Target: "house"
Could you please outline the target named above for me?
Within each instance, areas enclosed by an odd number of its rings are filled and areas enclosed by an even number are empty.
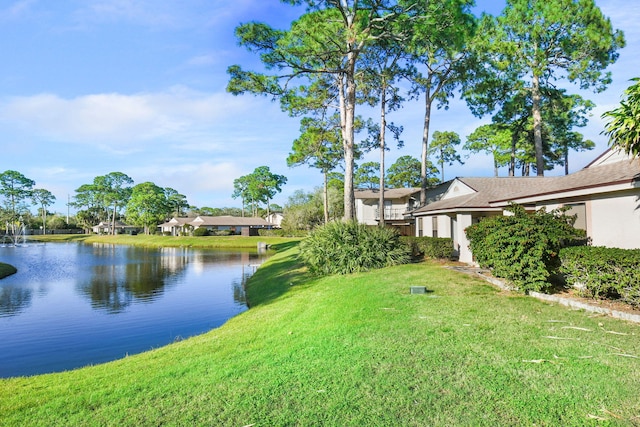
[[[168,221],[159,225],[160,231],[164,234],[169,234],[173,236],[178,236],[192,228],[192,227],[189,223],[195,219],[194,217],[175,217]]]
[[[265,219],[268,223],[275,227],[280,228],[283,220],[284,218],[283,214],[279,212],[271,212]]]
[[[414,218],[410,215],[411,211],[418,207],[420,198],[420,188],[395,188],[393,189],[385,189],[384,194],[384,215],[385,225],[397,228],[400,234],[405,235],[415,235],[414,222]],[[379,203],[379,199],[380,193],[379,189],[355,189],[356,218],[358,222],[369,225],[378,225],[380,220]],[[437,200],[447,188],[443,186],[438,186],[427,190],[427,200],[432,201]]]
[[[461,261],[470,263],[474,260],[464,230],[470,225],[492,215],[503,215],[510,202],[517,203],[532,211],[543,207],[549,210],[566,206],[570,208],[568,213],[577,215],[576,226],[585,230],[593,245],[626,248],[640,248],[640,159],[633,160],[619,151],[608,150],[580,171],[565,176],[549,177],[504,177],[482,178],[456,178],[448,183],[448,187],[440,199],[414,211],[413,215],[416,220],[416,235],[447,237],[453,238],[454,251]]]
[[[112,221],[101,221],[99,224],[92,227],[92,232],[98,234],[111,234],[114,227],[115,229],[115,234],[122,234],[126,233],[129,234],[133,232],[137,232],[139,228],[135,226],[131,226],[126,224],[119,221],[115,221],[115,228]]]
[[[257,235],[257,230],[261,228],[271,228],[274,226],[261,218],[249,217],[217,216],[198,216],[194,218],[173,218],[169,221],[163,224],[159,225],[161,231],[165,232],[169,232],[173,235],[178,235],[182,230],[191,229],[205,228],[210,231],[228,231],[232,234],[253,235]]]
[[[399,229],[400,234],[407,235],[413,235],[412,219],[407,214],[419,204],[420,188],[397,188],[395,189],[385,189],[384,194],[384,216],[385,224]],[[370,225],[378,225],[380,220],[379,201],[380,192],[379,189],[355,189],[355,198],[356,218],[359,223]]]

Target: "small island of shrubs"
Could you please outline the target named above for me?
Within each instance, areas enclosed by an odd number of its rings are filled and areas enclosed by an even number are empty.
[[[0,279],[16,273],[17,269],[13,266],[5,263],[0,263]]]

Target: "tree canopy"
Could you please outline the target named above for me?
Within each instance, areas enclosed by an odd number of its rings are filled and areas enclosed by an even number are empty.
[[[436,131],[433,135],[433,140],[429,148],[429,153],[434,155],[440,167],[441,177],[441,181],[444,182],[445,178],[444,165],[446,164],[451,165],[456,162],[463,164],[463,162],[456,148],[461,142],[459,135],[457,133],[450,131],[443,131],[445,132]]]
[[[241,45],[258,54],[265,67],[274,72],[269,74],[245,71],[236,65],[229,67],[230,79],[228,89],[232,94],[250,93],[269,96],[280,101],[283,109],[294,115],[300,113],[296,108],[300,99],[307,99],[308,83],[321,75],[326,77],[325,81],[329,81],[337,95],[345,168],[344,203],[345,219],[355,219],[355,201],[353,187],[356,148],[355,136],[356,106],[359,101],[357,77],[359,56],[379,40],[394,38],[392,23],[400,14],[401,8],[397,1],[389,0],[343,0],[339,1],[329,0],[288,0],[292,4],[306,4],[308,12],[292,23],[290,29],[285,31],[273,29],[267,24],[254,22],[240,25],[235,31]]]
[[[245,204],[248,203],[251,207],[251,212],[253,216],[258,216],[258,208],[260,204],[265,204],[267,209],[267,215],[269,215],[270,209],[270,203],[276,193],[281,192],[283,186],[288,181],[285,176],[272,173],[268,166],[258,166],[252,173],[240,177],[234,180],[234,191],[231,196],[234,198],[241,198],[244,212]]]
[[[150,234],[150,231],[158,224],[164,221],[167,217],[171,210],[164,189],[151,182],[145,182],[135,185],[132,189],[131,196],[126,206],[126,213],[127,219],[136,225],[144,228],[146,234]]]
[[[604,16],[593,0],[557,0],[552,2],[541,0],[509,0],[503,12],[499,17],[484,16],[475,46],[475,53],[490,65],[475,77],[481,76],[473,84],[467,85],[466,98],[472,104],[485,104],[485,111],[490,111],[498,104],[513,96],[513,90],[527,90],[531,97],[531,123],[537,175],[543,175],[545,168],[543,138],[543,88],[552,87],[555,81],[562,79],[578,83],[581,89],[592,88],[596,91],[604,90],[611,80],[610,72],[603,71],[617,59],[619,49],[626,45],[621,30],[614,30],[609,19]]]
[[[626,89],[624,93],[624,97],[619,107],[613,110],[604,113],[602,117],[607,121],[604,132],[609,138],[609,144],[614,147],[620,148],[626,153],[634,157],[640,156],[640,78],[632,79],[633,84]]]

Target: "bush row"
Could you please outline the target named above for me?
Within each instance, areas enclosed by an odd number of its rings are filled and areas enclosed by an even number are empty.
[[[421,237],[409,236],[405,236],[401,238],[409,247],[414,259],[430,258],[431,259],[451,259],[453,252],[453,243],[451,238],[438,238],[425,236]]]
[[[618,298],[631,305],[640,306],[640,250],[630,250],[611,248],[586,246],[584,247],[574,247],[562,249],[560,253],[561,263],[560,272],[565,276],[567,284],[580,290],[584,295],[596,298],[604,297],[609,298]]]
[[[520,289],[524,291],[541,290],[549,285],[548,278],[560,267],[559,251],[567,243],[584,237],[584,231],[574,229],[575,216],[565,216],[563,210],[556,210],[549,212],[543,209],[528,214],[522,206],[513,204],[507,209],[512,215],[490,217],[468,227],[466,233],[470,243],[470,247],[478,263],[483,267],[491,269],[494,275],[510,280]]]

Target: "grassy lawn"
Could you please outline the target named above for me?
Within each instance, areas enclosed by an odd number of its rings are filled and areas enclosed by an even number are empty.
[[[638,325],[568,309],[523,296],[500,292],[481,280],[426,262],[347,276],[309,278],[299,266],[294,246],[275,255],[251,278],[247,289],[252,308],[209,333],[146,353],[107,364],[64,373],[0,381],[0,425],[182,425],[267,426],[300,425],[371,426],[484,426],[511,425],[541,426],[636,425],[640,422],[640,345]],[[421,295],[409,294],[409,285],[426,285],[431,292]]]
[[[150,235],[102,235],[92,234],[90,235],[61,235],[29,236],[31,241],[55,242],[74,241],[81,241],[89,243],[102,243],[121,244],[153,247],[186,246],[197,248],[208,248],[253,249],[257,248],[258,242],[264,242],[274,247],[278,247],[278,245],[285,245],[301,240],[297,238],[263,237],[223,236],[181,237]]]

